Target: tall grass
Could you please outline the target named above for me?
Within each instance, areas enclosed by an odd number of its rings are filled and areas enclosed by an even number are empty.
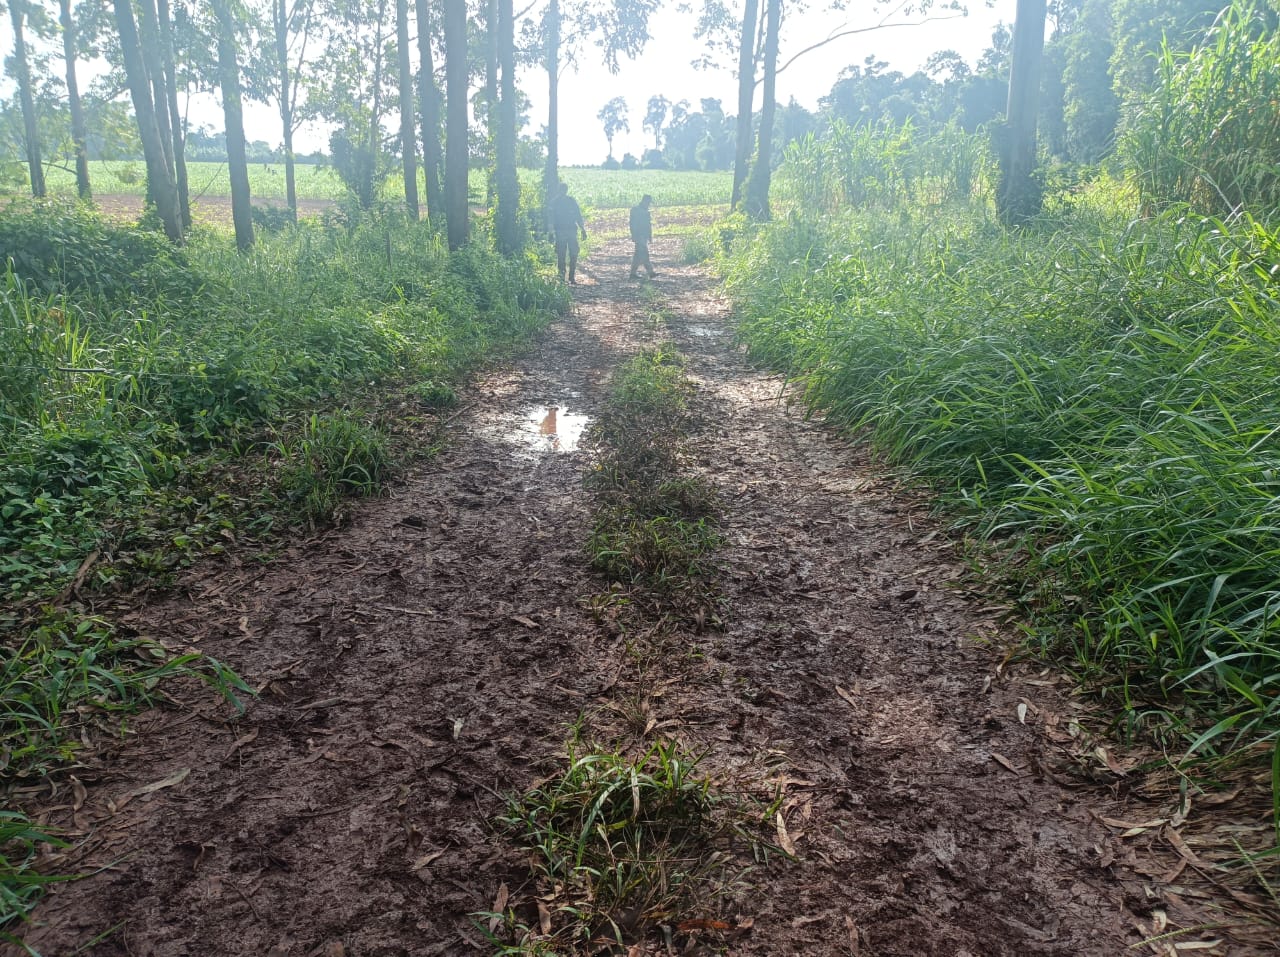
[[[1280,9],[1273,0],[1240,0],[1224,9],[1205,43],[1182,55],[1165,48],[1159,60],[1160,83],[1129,123],[1121,148],[1134,171],[1146,205],[1154,209],[1170,204],[1190,204],[1202,213],[1223,215],[1242,209],[1269,212],[1280,207],[1280,34],[1275,28]]]
[[[1083,671],[1116,687],[1126,710],[1161,701],[1171,717],[1189,702],[1198,714],[1193,724],[1214,730],[1195,744],[1208,752],[1223,752],[1280,737],[1280,391],[1280,305],[1272,278],[1280,257],[1280,234],[1261,223],[1174,216],[1143,222],[1085,201],[1026,232],[1010,233],[972,212],[855,214],[813,222],[798,216],[756,234],[728,261],[728,282],[743,309],[742,332],[755,355],[792,371],[812,404],[851,429],[865,429],[879,450],[950,492],[970,509],[983,535],[1025,555],[1023,593],[1046,646],[1073,656]]]

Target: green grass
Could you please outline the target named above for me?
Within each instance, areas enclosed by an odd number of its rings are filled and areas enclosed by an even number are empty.
[[[1280,234],[1247,217],[1234,224],[1183,216],[1138,221],[1101,188],[1077,197],[1032,230],[1013,233],[966,209],[850,214],[819,219],[796,216],[741,241],[726,267],[753,355],[791,371],[812,405],[852,430],[864,430],[882,453],[933,482],[972,516],[973,530],[1019,560],[1016,587],[1033,622],[1032,642],[1072,663],[1082,676],[1113,693],[1121,725],[1156,706],[1162,727],[1207,756],[1276,743],[1280,727],[1280,483],[1275,424],[1280,420],[1280,304],[1271,277],[1280,259]]]
[[[101,195],[118,194],[141,196],[145,194],[145,167],[140,160],[107,161],[90,161],[90,179],[94,192]],[[299,164],[295,166],[296,189],[299,200],[339,200],[347,197],[347,190],[333,168]],[[220,162],[188,161],[187,165],[190,196],[195,203],[206,197],[230,197],[228,165]],[[283,163],[249,163],[251,195],[257,197],[285,200],[285,174]],[[47,188],[51,196],[74,198],[76,194],[74,170],[60,167],[53,167],[47,170]]]
[[[683,370],[683,357],[668,349],[653,349],[634,356],[615,370],[606,402],[591,434],[601,449],[584,482],[595,500],[595,517],[587,549],[592,568],[614,583],[645,590],[670,609],[683,607],[701,621],[716,601],[712,583],[716,569],[714,554],[721,542],[716,520],[718,505],[714,492],[705,481],[689,472],[684,441],[695,422],[689,405],[693,387]]]
[[[503,954],[596,954],[602,941],[623,947],[642,941],[657,926],[692,919],[714,924],[722,900],[743,875],[730,850],[736,841],[747,847],[759,843],[751,828],[768,817],[766,808],[755,808],[699,771],[699,760],[668,742],[658,742],[636,756],[571,742],[566,766],[545,783],[510,799],[500,822],[530,852],[541,901],[546,910],[546,934],[537,917],[512,910],[481,915],[495,926],[490,938]]]

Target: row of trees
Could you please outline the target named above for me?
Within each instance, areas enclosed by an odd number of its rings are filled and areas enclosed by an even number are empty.
[[[57,88],[67,111],[81,195],[89,197],[88,126],[80,100],[76,69],[95,57],[111,66],[99,87],[128,91],[147,169],[148,195],[167,233],[178,240],[189,225],[182,95],[202,89],[220,91],[238,242],[252,243],[241,96],[273,103],[279,112],[288,209],[296,216],[293,137],[302,123],[319,118],[332,124],[331,160],[363,204],[372,204],[377,182],[398,164],[410,215],[443,220],[454,246],[467,241],[467,167],[480,154],[489,166],[498,245],[507,252],[520,246],[516,157],[527,104],[516,85],[517,68],[535,62],[545,73],[550,102],[544,133],[546,182],[558,179],[558,85],[562,74],[593,49],[613,71],[647,44],[649,19],[659,0],[542,0],[518,14],[509,0],[57,0],[56,17],[47,0],[5,0],[15,36],[11,71],[17,80],[32,192],[43,193],[37,96]],[[777,106],[778,77],[804,52],[778,63],[785,0],[702,0],[698,25],[711,57],[736,62],[739,93],[736,114],[727,115],[718,100],[703,100],[699,112],[657,96],[650,100],[643,123],[672,166],[733,167],[733,202],[755,217],[767,217],[770,176],[779,144],[840,118],[855,123],[892,117],[901,122],[957,122],[968,130],[1008,112],[1001,158],[1013,179],[1027,179],[1036,162],[1037,117],[1054,148],[1094,158],[1114,136],[1122,90],[1151,75],[1150,52],[1164,35],[1190,37],[1214,6],[1199,0],[1018,0],[1016,32],[999,31],[987,56],[972,70],[954,54],[937,54],[923,72],[906,77],[871,59],[838,79],[816,119],[797,105]],[[853,33],[954,11],[952,0],[886,4],[887,18],[831,37],[810,49]],[[600,112],[607,137],[626,126],[625,105],[614,102]],[[1041,42],[1046,14],[1055,24],[1041,83]],[[47,40],[43,57],[29,54],[27,32]],[[54,36],[62,41],[61,76],[49,51]],[[418,196],[420,165],[426,197]]]

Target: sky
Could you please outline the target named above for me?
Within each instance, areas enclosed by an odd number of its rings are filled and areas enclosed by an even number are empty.
[[[613,75],[595,61],[596,48],[584,47],[577,70],[565,72],[560,85],[560,160],[562,165],[597,165],[605,159],[609,148],[596,113],[612,97],[623,96],[629,105],[630,132],[614,137],[614,155],[620,159],[627,151],[638,157],[653,141],[643,129],[642,122],[650,96],[662,95],[672,102],[687,100],[695,111],[703,97],[719,98],[727,114],[736,113],[736,83],[731,62],[716,70],[696,69],[690,64],[704,52],[694,35],[694,15],[680,11],[678,0],[667,0],[650,25],[651,39],[640,58],[621,61],[619,74]],[[1017,0],[970,0],[970,14],[916,25],[888,27],[839,39],[797,60],[778,76],[777,101],[784,104],[794,97],[801,105],[814,110],[845,68],[872,55],[905,74],[917,70],[937,50],[952,49],[973,65],[989,44],[994,26],[1002,20],[1012,24]],[[848,11],[837,14],[818,1],[802,12],[792,3],[782,25],[780,63],[785,63],[791,55],[839,30],[874,26],[881,18],[869,0],[847,0]],[[247,138],[279,145],[279,116],[272,105],[245,102]],[[520,86],[531,101],[529,134],[545,125],[548,94],[545,73],[530,69],[520,76]],[[193,125],[223,126],[219,101],[207,94],[193,99],[189,113]],[[327,147],[328,131],[319,127],[299,130],[294,148],[302,153]],[[7,16],[0,23],[0,48],[7,56],[12,50],[12,35]],[[6,76],[0,84],[0,95],[12,95],[12,79]],[[893,22],[909,22],[915,18],[894,17]],[[759,90],[754,107],[760,109]]]

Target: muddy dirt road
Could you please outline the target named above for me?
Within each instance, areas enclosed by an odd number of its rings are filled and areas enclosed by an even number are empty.
[[[589,254],[573,310],[519,366],[478,382],[450,426],[450,447],[386,498],[356,506],[347,526],[295,545],[275,561],[203,567],[173,596],[135,609],[127,624],[172,646],[191,645],[228,662],[261,692],[242,717],[193,689],[184,708],[159,709],[136,720],[126,743],[59,787],[45,816],[76,834],[75,866],[96,875],[54,889],[28,929],[26,943],[46,955],[329,957],[492,953],[470,915],[490,908],[504,883],[516,898],[529,881],[525,855],[491,825],[504,793],[525,788],[563,761],[570,723],[615,741],[629,708],[644,708],[644,733],[672,736],[726,775],[743,768],[776,790],[796,859],[750,870],[720,911],[736,932],[717,942],[636,940],[630,954],[726,953],[760,955],[1119,955],[1158,927],[1159,888],[1129,867],[1118,831],[1098,819],[1127,811],[1064,771],[1069,705],[1051,674],[997,668],[998,609],[967,585],[964,566],[925,508],[849,445],[779,400],[782,382],[749,367],[733,344],[725,305],[705,273],[675,264],[677,241],[658,239],[653,284],[627,281],[627,245],[609,241]],[[722,628],[675,629],[671,645],[690,651],[676,664],[628,659],[619,629],[590,602],[607,587],[587,568],[588,502],[581,481],[592,455],[577,432],[599,406],[612,368],[640,347],[672,341],[688,358],[701,425],[691,442],[694,468],[715,485],[723,503]]]

